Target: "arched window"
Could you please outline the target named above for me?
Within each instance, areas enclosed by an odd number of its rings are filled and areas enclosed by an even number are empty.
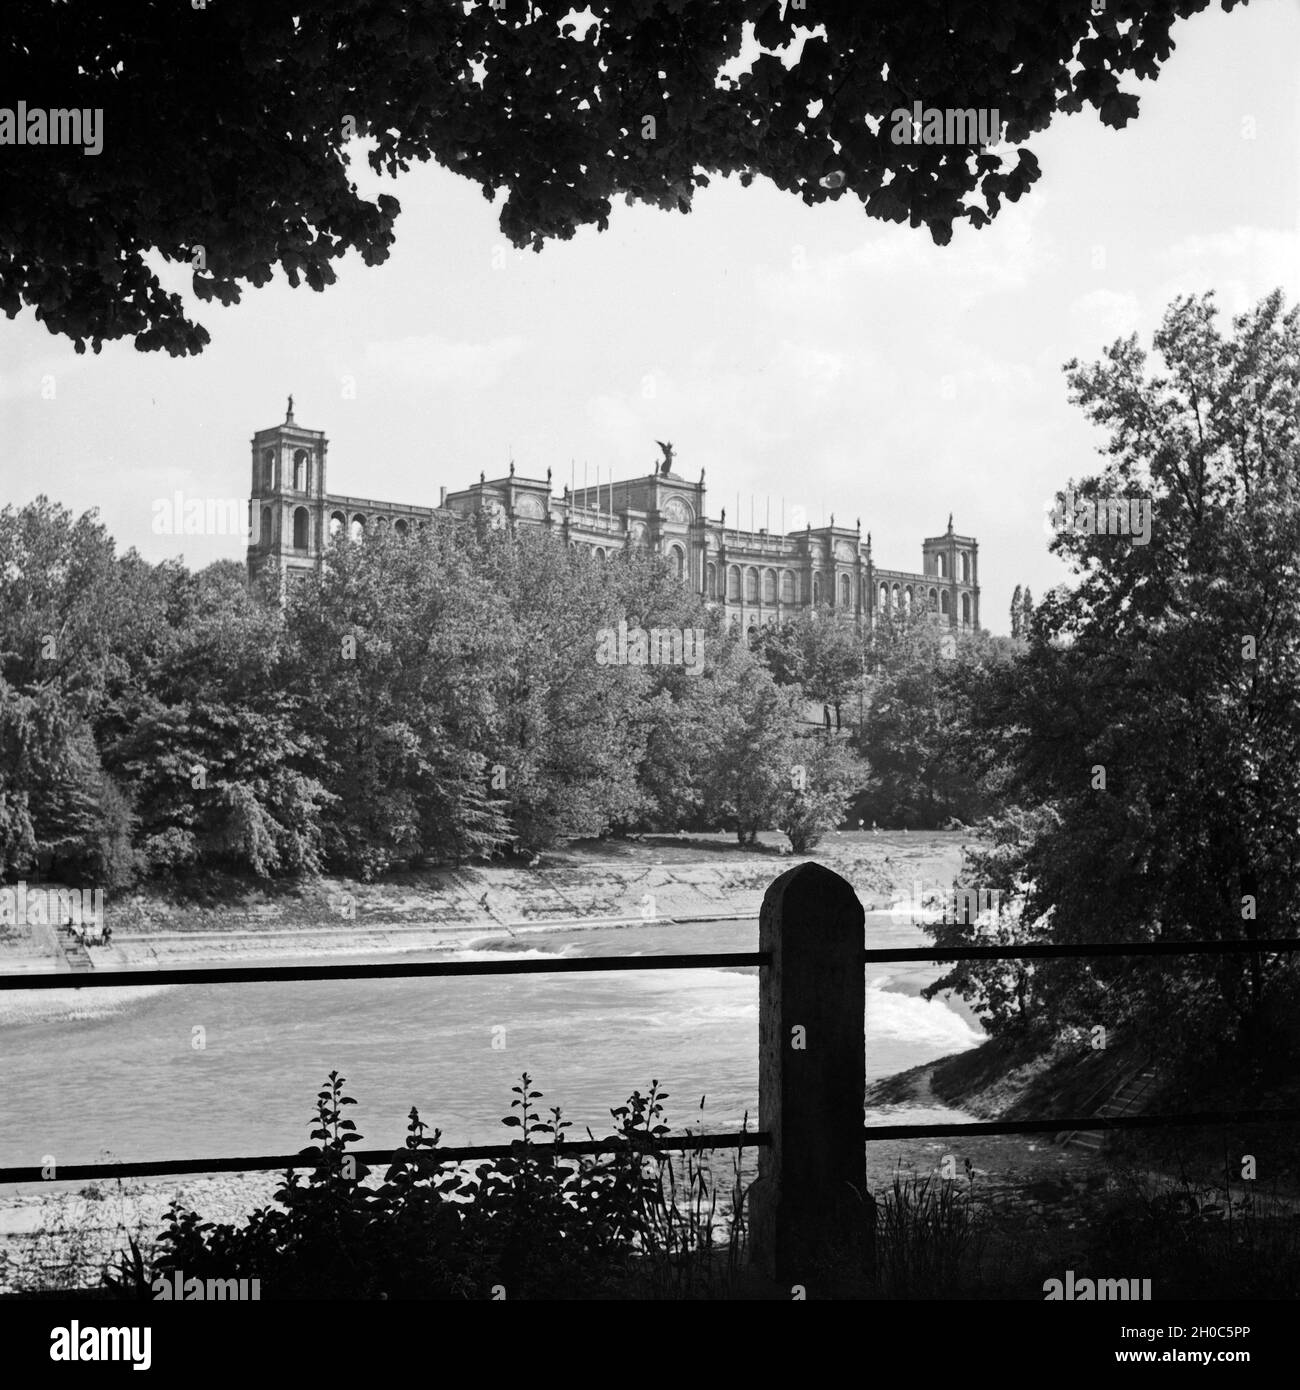
[[[912,586],[908,586],[904,589],[903,600],[903,606],[905,611],[910,612],[912,608],[914,598]]]
[[[294,510],[293,523],[293,545],[296,550],[307,550],[309,545],[309,536],[310,516],[306,507],[299,507]]]
[[[607,558],[605,548],[598,546],[594,548],[594,555],[596,559],[603,561]]]
[[[684,581],[685,577],[685,553],[679,545],[672,545],[669,551],[669,561],[672,572],[677,579]]]
[[[294,452],[293,460],[294,480],[294,489],[307,492],[310,488],[310,472],[308,451],[300,448]]]
[[[842,574],[839,579],[839,605],[846,608],[851,605],[851,582],[850,577],[846,574]]]
[[[971,580],[971,557],[969,553],[964,551],[960,553],[960,574],[962,583],[969,583]]]
[[[261,510],[261,517],[260,524],[261,528],[260,539],[261,543],[268,547],[272,544],[273,534],[272,512],[270,507],[264,505]]]
[[[747,602],[757,602],[759,598],[759,573],[756,567],[750,566],[745,572],[745,598]]]
[[[964,592],[961,596],[961,618],[964,626],[969,626],[971,622],[972,607],[970,594]]]
[[[768,604],[775,604],[777,597],[777,575],[775,569],[769,568],[764,571],[763,578],[763,603]]]
[[[366,519],[363,514],[355,514],[350,525],[350,539],[354,542],[360,543],[364,538]]]
[[[711,599],[716,597],[717,573],[715,563],[709,562],[706,566],[706,596]]]
[[[346,529],[346,517],[340,512],[336,511],[331,514],[329,522],[329,539],[334,542]]]
[[[741,576],[739,567],[731,564],[728,568],[727,577],[727,599],[738,601],[741,597]]]
[[[795,578],[793,572],[786,570],[781,573],[780,595],[782,603],[791,604],[796,603]]]
[[[388,526],[387,518],[381,516],[376,518],[374,525],[376,532],[383,532],[387,530]]]
[[[945,589],[940,592],[940,612],[944,615],[950,615],[951,609],[950,595],[949,590]]]
[[[939,551],[936,555],[936,573],[940,578],[948,578],[948,558],[945,552]]]
[[[394,531],[403,538],[407,537],[409,529],[408,523],[405,518],[399,518],[394,525]]]
[[[268,492],[273,491],[275,486],[275,452],[273,448],[266,448],[262,456],[262,490]]]
[[[820,573],[814,573],[812,584],[812,597],[813,605],[817,606],[821,604],[823,600],[823,596],[822,577]]]
[[[879,596],[879,607],[882,612],[888,607],[889,591],[889,585],[881,582]]]
[[[898,610],[901,606],[901,588],[899,584],[895,583],[892,587],[891,594],[891,605],[894,610]]]

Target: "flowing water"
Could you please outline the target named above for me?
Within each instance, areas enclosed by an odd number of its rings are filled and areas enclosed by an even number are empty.
[[[0,993],[0,1166],[38,1165],[51,1153],[60,1164],[296,1152],[307,1144],[315,1094],[331,1067],[344,1074],[365,1148],[399,1145],[411,1105],[452,1144],[502,1143],[515,1136],[501,1125],[520,1071],[575,1123],[569,1138],[610,1132],[609,1110],[656,1078],[669,1093],[666,1119],[675,1129],[698,1122],[700,1097],[709,1130],[736,1129],[746,1111],[757,1128],[757,973],[756,969],[706,969],[377,981],[358,980]],[[867,1075],[872,1080],[979,1043],[982,1037],[963,1010],[917,997],[941,967],[910,963],[867,967]],[[756,922],[521,932],[476,952],[422,953],[410,959],[641,954],[757,950]],[[868,917],[868,945],[911,947],[927,940],[915,926],[875,912]]]

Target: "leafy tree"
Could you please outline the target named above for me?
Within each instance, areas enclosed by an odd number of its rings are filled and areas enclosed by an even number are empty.
[[[725,664],[734,641],[722,632],[722,614],[697,611],[691,624],[703,635],[703,670],[663,667],[652,673],[651,687],[642,705],[645,728],[645,745],[637,777],[645,798],[645,808],[639,826],[668,831],[680,828],[714,829],[718,821],[710,818],[710,779],[717,766],[727,716],[724,702],[727,684],[717,679],[718,667]]]
[[[706,775],[705,816],[714,824],[723,824],[734,830],[741,845],[756,844],[758,832],[778,823],[798,758],[795,751],[800,688],[779,686],[761,661],[742,643],[732,643],[725,648],[712,675],[718,718],[718,734],[711,747],[712,761]]]
[[[0,871],[16,874],[34,870],[64,879],[88,878],[108,888],[129,881],[135,864],[129,842],[133,819],[129,801],[103,769],[91,728],[82,715],[67,703],[57,685],[40,686],[31,694],[21,694],[0,680],[0,844]]]
[[[1018,583],[1013,592],[1010,608],[1010,633],[1013,639],[1022,637],[1023,607],[1022,587]]]
[[[791,747],[793,762],[788,788],[779,806],[775,823],[787,836],[794,853],[804,853],[816,847],[825,833],[843,822],[851,798],[866,782],[868,770],[853,752],[847,740],[822,734],[800,737]]]
[[[22,697],[0,678],[0,873],[7,877],[16,877],[35,861],[37,853],[36,830],[32,815],[32,783],[24,768],[27,721],[29,717],[30,697]]]
[[[415,862],[431,853],[454,860],[490,850],[506,838],[505,808],[490,798],[488,756],[495,709],[494,676],[504,657],[504,605],[458,545],[452,527],[434,526],[406,538],[380,532],[358,545],[345,540],[329,549],[322,574],[294,591],[287,615],[290,645],[282,680],[301,694],[300,719],[320,742],[320,778],[334,799],[325,817],[325,852],[333,864],[368,878],[395,864]]]
[[[135,839],[138,820],[132,800],[110,774],[104,773],[99,784],[98,874],[107,890],[128,887],[135,879],[141,867],[141,859],[135,847]]]
[[[685,590],[667,579],[665,566],[646,571],[644,558],[614,559],[608,565],[568,550],[555,536],[533,530],[514,535],[502,530],[475,546],[475,563],[508,610],[503,661],[494,685],[496,714],[490,737],[491,758],[504,774],[503,800],[516,840],[532,851],[566,836],[603,834],[611,825],[633,822],[646,806],[636,773],[643,760],[647,717],[642,705],[654,684],[648,667],[599,662],[601,629],[616,630],[620,621],[647,628],[681,616]]]
[[[806,851],[843,818],[849,798],[865,781],[866,771],[842,739],[802,733],[799,713],[804,693],[798,684],[780,684],[760,655],[741,643],[719,638],[710,645],[710,661],[703,677],[691,682],[692,700],[676,713],[686,715],[650,747],[656,755],[668,750],[667,769],[692,790],[689,801],[682,797],[683,808],[695,813],[695,823],[730,827],[742,845],[755,844],[759,830],[778,828],[786,834],[797,853]]]
[[[780,685],[800,685],[807,698],[834,709],[836,730],[842,727],[842,707],[856,697],[862,686],[864,649],[862,633],[855,622],[828,608],[820,610],[804,610],[783,622],[761,628],[755,648]]]
[[[974,709],[986,750],[1010,768],[1009,791],[1029,814],[1009,841],[1002,872],[1024,886],[1016,917],[1024,930],[1064,942],[1223,939],[1293,936],[1300,902],[1300,802],[1292,771],[1300,754],[1300,561],[1297,432],[1300,428],[1300,316],[1274,293],[1222,331],[1211,294],[1175,300],[1153,340],[1160,361],[1150,361],[1134,335],[1111,346],[1100,363],[1066,365],[1073,400],[1106,432],[1104,472],[1072,484],[1076,510],[1051,543],[1076,571],[1075,586],[1053,591],[1038,608],[1027,653],[983,690]],[[1192,1039],[1243,1040],[1264,1056],[1276,1005],[1288,997],[1294,965],[1260,952],[1137,969],[1122,961],[1096,961],[1057,971],[1055,1021],[1129,1022],[1152,1042],[1178,1053]],[[1133,535],[1116,534],[1109,521],[1120,498]]]
[[[54,686],[70,706],[86,716],[95,715],[114,677],[125,671],[119,632],[129,617],[120,599],[119,569],[113,542],[93,511],[74,519],[71,512],[42,496],[19,510],[7,505],[0,513],[0,674],[19,691]]]
[[[78,518],[42,496],[24,507],[0,510],[0,707],[0,740],[5,754],[0,767],[0,867],[11,874],[38,869],[65,876],[88,876],[113,888],[130,879],[136,863],[130,840],[133,822],[130,795],[103,769],[98,729],[117,694],[135,679],[141,632],[155,615],[144,600],[138,556],[116,559],[113,542],[92,511]]]
[[[721,711],[716,699],[717,687],[713,680],[682,682],[676,688],[666,685],[645,701],[646,739],[637,779],[645,795],[645,807],[635,826],[659,830],[710,828],[707,818],[709,772],[715,766],[721,731]]]
[[[9,144],[0,171],[0,307],[12,318],[25,303],[55,332],[83,347],[130,336],[141,350],[198,353],[210,336],[150,266],[150,254],[193,269],[193,294],[228,306],[280,270],[319,291],[335,280],[334,262],[354,250],[370,265],[387,258],[400,205],[387,193],[367,200],[354,183],[348,157],[362,148],[372,169],[393,175],[430,158],[476,182],[490,199],[502,192],[501,228],[520,247],[607,226],[615,196],[687,212],[696,189],[720,174],[765,178],[810,204],[852,196],[871,217],[925,228],[942,245],[958,220],[979,229],[1039,178],[1038,160],[1023,143],[1060,113],[1092,106],[1105,124],[1122,128],[1139,109],[1123,78],[1155,78],[1171,50],[1174,21],[1203,9],[1207,0],[1111,0],[1097,16],[1086,5],[1007,0],[996,7],[826,0],[801,8],[771,0],[597,0],[577,17],[568,0],[473,0],[466,4],[401,5],[391,0],[221,0],[198,9],[172,0],[139,0],[127,10],[79,5],[59,11],[59,42],[50,43],[50,7],[39,0],[11,0],[0,67],[5,92],[47,93],[63,107],[103,111],[101,152]],[[922,107],[997,111],[1015,158],[969,144],[906,143],[893,111]]]
[[[315,872],[319,868],[322,842],[321,814],[330,797],[311,770],[315,743],[301,732],[298,698],[281,681],[282,624],[278,611],[256,604],[245,591],[238,567],[214,566],[185,587],[174,644],[152,664],[148,680],[115,708],[110,737],[106,732],[105,759],[116,775],[133,789],[138,809],[141,852],[145,867],[174,870],[196,864],[256,874]]]
[[[1013,805],[981,822],[979,840],[964,849],[963,864],[955,887],[996,894],[999,911],[982,914],[955,913],[952,919],[924,923],[924,929],[940,947],[992,946],[1049,943],[1053,940],[1049,918],[1029,919],[1022,915],[1026,886],[1023,876],[1023,846],[1028,840],[1057,826],[1055,808],[1047,806],[1028,811]],[[992,1035],[1050,1033],[1065,1019],[1095,1018],[1104,987],[1074,963],[1013,960],[968,960],[956,963],[922,992],[927,999],[953,989],[979,1013],[985,1027]]]
[[[983,768],[974,763],[966,734],[969,685],[983,666],[1006,660],[1006,640],[975,632],[954,632],[924,612],[901,613],[876,624],[867,655],[867,703],[864,723],[854,736],[854,746],[870,768],[870,779],[854,810],[858,817],[890,823],[935,828],[954,818],[966,822],[990,813],[995,795]]]

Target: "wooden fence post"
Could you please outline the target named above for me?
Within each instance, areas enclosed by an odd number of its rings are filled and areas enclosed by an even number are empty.
[[[751,1256],[766,1277],[806,1285],[833,1269],[854,1278],[869,1272],[874,1256],[874,1205],[867,1191],[864,1130],[865,1036],[864,911],[848,881],[817,863],[805,863],[781,875],[768,888],[761,909],[759,950],[771,953],[772,964],[760,970],[760,1033],[759,1128],[771,1135],[772,1144],[759,1150],[758,1178],[751,1196]]]

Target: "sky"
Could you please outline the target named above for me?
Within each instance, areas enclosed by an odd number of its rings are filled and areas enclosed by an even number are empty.
[[[1094,360],[1121,334],[1148,340],[1174,295],[1215,290],[1227,318],[1281,285],[1290,304],[1300,297],[1300,2],[1262,0],[1226,15],[1214,8],[1174,26],[1175,50],[1157,82],[1123,84],[1142,95],[1139,118],[1115,132],[1089,109],[1030,139],[1044,174],[1029,194],[978,232],[960,224],[947,248],[934,247],[927,230],[870,221],[852,198],[812,208],[762,182],[717,181],[698,192],[690,215],[616,203],[609,230],[519,253],[503,239],[494,207],[474,185],[435,165],[362,185],[400,198],[396,248],[382,267],[339,261],[339,282],[320,294],[278,279],[231,308],[193,302],[213,341],[197,359],[138,353],[128,340],[79,356],[26,311],[0,323],[0,503],[22,504],[43,493],[78,513],[94,508],[119,543],[154,561],[181,554],[191,566],[244,557],[246,536],[155,535],[155,500],[248,498],[252,433],[281,421],[292,392],[297,423],[328,435],[328,491],[419,505],[508,468],[563,484],[649,473],[663,439],[675,444],[675,470],[692,479],[707,469],[708,515],[754,524],[861,520],[879,566],[920,571],[922,538],[953,526],[979,540],[982,625],[1006,633],[1011,589],[1027,582],[1038,596],[1069,573],[1047,550],[1046,511],[1056,490],[1097,470],[1101,436],[1068,401],[1062,363]],[[168,288],[184,289],[185,275],[169,267]]]

